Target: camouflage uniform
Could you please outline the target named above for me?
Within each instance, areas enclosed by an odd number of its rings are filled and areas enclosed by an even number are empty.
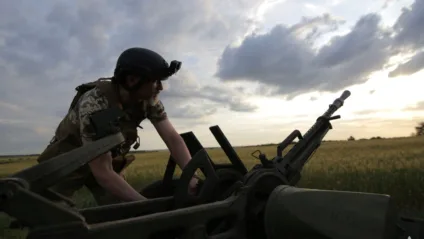
[[[53,139],[51,144],[55,142],[59,129],[67,128],[72,128],[76,131],[73,135],[79,135],[78,139],[72,140],[79,143],[72,145],[77,147],[81,146],[95,139],[95,133],[90,123],[90,115],[97,111],[108,109],[111,105],[107,97],[100,91],[97,86],[81,95],[75,106],[71,108],[56,130],[56,135]],[[62,180],[52,187],[53,190],[67,197],[72,197],[75,191],[80,189],[84,185],[90,190],[98,204],[101,205],[117,202],[119,201],[104,190],[97,182],[91,172],[88,165],[85,165],[80,168]],[[143,116],[137,123],[147,118],[152,122],[158,122],[167,118],[162,102],[157,98],[142,102],[146,107],[142,108],[127,107],[122,107],[128,118],[135,114]],[[46,153],[47,156],[41,155],[38,160],[40,162],[70,150],[73,148],[63,150],[63,145],[60,150],[55,150],[54,155],[50,153]],[[131,148],[129,144],[127,151]],[[48,151],[49,147],[48,148],[44,151]]]

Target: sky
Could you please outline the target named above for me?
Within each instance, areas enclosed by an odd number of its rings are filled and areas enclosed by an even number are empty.
[[[49,0],[40,1],[6,0],[0,2],[0,154],[17,154],[40,153],[49,142],[57,125],[64,116],[79,84],[112,76],[117,57],[124,50],[131,47],[145,47],[160,53],[166,60],[182,60],[182,69],[166,82],[160,96],[171,121],[179,133],[193,131],[205,147],[218,146],[208,127],[218,124],[233,145],[253,145],[279,142],[295,129],[305,132],[344,90],[351,90],[351,95],[337,114],[341,114],[341,119],[333,122],[334,129],[329,132],[325,139],[344,140],[352,135],[356,138],[409,136],[418,122],[424,120],[424,96],[422,92],[424,75],[424,32],[421,24],[424,20],[424,0],[377,0],[373,1],[319,0],[237,0],[231,1],[217,0],[119,1],[105,0],[77,1]],[[140,150],[163,149],[165,145],[148,120],[140,124],[144,129],[139,131],[141,142]]]

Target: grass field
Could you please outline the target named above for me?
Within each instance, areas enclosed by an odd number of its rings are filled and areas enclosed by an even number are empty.
[[[324,142],[320,149],[316,152],[304,169],[299,187],[356,191],[390,194],[401,208],[407,212],[419,212],[420,216],[424,216],[424,137],[413,137],[409,138],[366,140],[331,142]],[[127,169],[126,176],[130,184],[139,189],[156,180],[160,179],[164,171],[168,156],[168,152],[157,152],[137,154],[137,160]],[[262,146],[260,147],[244,147],[236,148],[237,152],[249,169],[259,161],[249,155],[257,148],[269,156],[275,155],[275,146]],[[35,164],[35,158],[28,158],[0,164],[0,176],[5,176]],[[23,238],[26,232],[12,231],[6,229],[10,219],[2,214],[0,221],[4,238]],[[93,199],[84,188],[77,193],[74,199],[79,207],[93,206]],[[213,161],[223,162],[228,160],[221,149],[207,149]],[[0,159],[2,161],[7,159]]]

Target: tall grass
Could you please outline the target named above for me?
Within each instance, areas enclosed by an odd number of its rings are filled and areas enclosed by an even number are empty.
[[[391,195],[399,206],[408,213],[418,212],[421,217],[424,213],[424,137],[410,137],[412,138],[367,140],[335,142],[324,142],[305,167],[298,187],[339,190],[370,192]],[[162,178],[168,158],[168,152],[149,152],[136,155],[136,159],[126,172],[126,177],[129,183],[139,190],[152,182]],[[249,169],[259,161],[250,155],[254,150],[259,149],[270,157],[275,155],[276,146],[262,146],[258,147],[244,147],[236,148],[237,152]],[[12,163],[2,164],[0,168],[0,176],[6,176],[35,164],[35,157],[24,160],[20,160]],[[82,188],[73,198],[80,208],[95,206],[93,198],[86,188]],[[215,162],[227,162],[228,160],[221,149],[207,149],[210,156]],[[21,238],[24,233],[3,229],[3,235],[7,238]],[[3,216],[0,222],[5,229],[10,220],[7,216]],[[181,170],[177,170],[178,175]]]

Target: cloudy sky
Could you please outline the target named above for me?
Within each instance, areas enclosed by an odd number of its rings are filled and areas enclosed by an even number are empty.
[[[169,60],[177,59],[183,62],[181,71],[167,82],[161,97],[171,120],[179,132],[193,131],[205,146],[217,146],[207,127],[218,124],[234,145],[257,144],[278,142],[294,129],[307,130],[315,120],[344,89],[353,93],[339,112],[343,118],[333,123],[335,128],[327,135],[327,139],[345,139],[351,135],[358,138],[377,136],[389,137],[410,135],[418,121],[424,119],[424,96],[422,92],[424,75],[424,32],[421,27],[424,20],[424,0],[377,0],[373,1],[319,0],[236,0],[232,1],[210,0],[137,1],[131,0],[118,1],[82,0],[72,1],[46,0],[40,1],[0,1],[0,154],[39,153],[47,144],[61,118],[65,115],[78,84],[112,75],[117,56],[126,48],[137,46],[153,49]],[[156,149],[165,147],[149,122],[145,121],[141,124],[145,129],[140,131],[142,149]]]

